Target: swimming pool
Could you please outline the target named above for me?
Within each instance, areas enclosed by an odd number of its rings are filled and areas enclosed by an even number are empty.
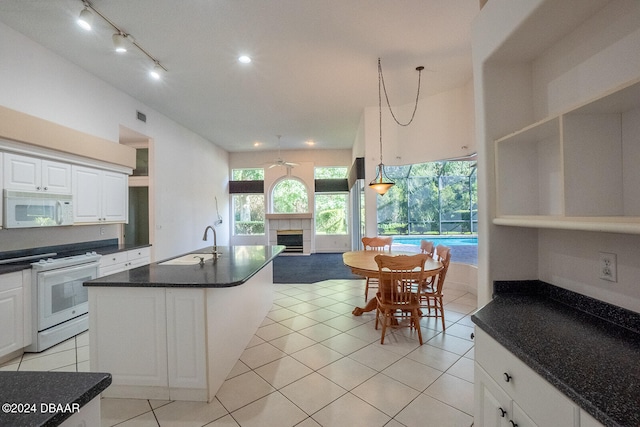
[[[393,244],[407,244],[420,246],[422,240],[427,240],[432,241],[436,245],[440,244],[448,246],[477,245],[477,236],[453,236],[449,237],[445,236],[428,236],[393,236]]]

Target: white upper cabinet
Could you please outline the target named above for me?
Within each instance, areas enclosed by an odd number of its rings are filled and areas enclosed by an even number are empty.
[[[53,193],[70,194],[72,190],[71,179],[71,165],[64,163],[11,153],[5,153],[3,163],[4,188],[13,190],[26,191],[45,191]]]
[[[640,81],[636,80],[624,86],[557,116],[539,122],[495,141],[496,186],[496,214],[494,224],[530,227],[553,228],[640,234],[640,170],[634,162],[640,155]]]
[[[73,175],[74,217],[74,223],[126,222],[128,215],[128,185],[127,174],[74,165],[72,169]]]

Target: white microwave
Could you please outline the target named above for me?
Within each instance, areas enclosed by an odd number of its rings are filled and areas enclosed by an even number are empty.
[[[19,228],[73,225],[73,210],[72,195],[68,194],[58,194],[41,192],[15,191],[4,189],[4,220],[3,224],[5,228]]]

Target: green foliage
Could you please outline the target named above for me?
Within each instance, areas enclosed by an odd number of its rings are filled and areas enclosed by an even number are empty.
[[[378,233],[382,235],[468,233],[475,232],[477,227],[477,178],[475,162],[463,161],[452,161],[448,162],[435,162],[386,168],[388,176],[397,183],[383,196],[377,196],[377,211]]]
[[[232,169],[232,181],[241,181],[264,180],[264,168],[251,168],[249,169]]]
[[[316,167],[314,171],[315,179],[342,179],[347,178],[348,168],[346,167]]]
[[[279,182],[274,188],[272,193],[273,213],[303,213],[308,212],[308,196],[306,187],[303,183],[295,179],[286,179]]]
[[[330,193],[328,194],[316,194],[315,199],[316,208],[315,209],[315,218],[316,234],[336,234],[343,235],[348,233],[347,212],[348,193],[340,193],[336,194]]]
[[[265,210],[264,195],[260,194],[234,194],[232,200],[234,215],[234,235],[264,234],[264,226]]]

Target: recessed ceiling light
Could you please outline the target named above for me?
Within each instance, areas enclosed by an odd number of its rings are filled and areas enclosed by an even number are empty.
[[[309,146],[314,146],[315,144],[316,143],[312,140],[309,140],[305,141],[305,144]]]
[[[258,147],[262,145],[262,143],[258,141],[254,142],[253,146],[256,147]]]
[[[238,58],[239,63],[240,62],[246,64],[251,63],[251,61],[252,61],[250,57],[246,55],[243,55]]]

